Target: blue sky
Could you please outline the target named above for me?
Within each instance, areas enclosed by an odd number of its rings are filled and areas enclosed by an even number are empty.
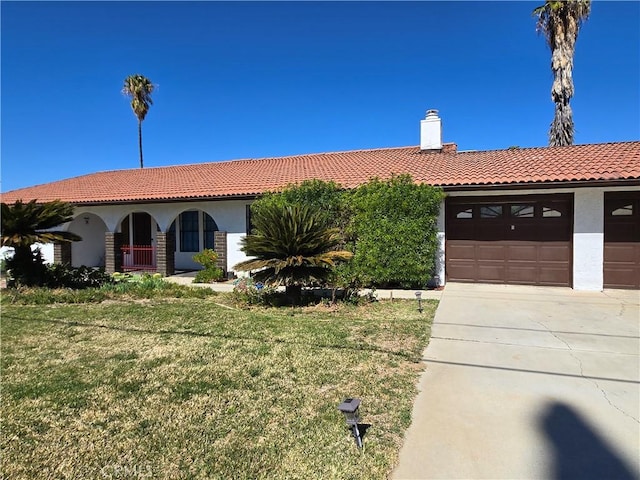
[[[460,150],[479,150],[546,145],[548,128],[552,118],[550,54],[543,37],[536,34],[532,11],[538,2],[1,2],[1,142],[2,192],[99,171],[138,167],[137,122],[121,89],[124,77],[140,72],[157,85],[153,105],[143,125],[145,167],[345,150],[415,145],[419,144],[419,123],[428,108],[438,109],[443,122],[443,141],[457,143]],[[576,93],[573,102],[577,144],[640,139],[640,2],[595,1],[578,38],[574,72]]]

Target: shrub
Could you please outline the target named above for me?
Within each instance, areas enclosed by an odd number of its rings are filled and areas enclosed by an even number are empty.
[[[234,288],[232,293],[232,297],[235,303],[241,305],[262,305],[273,306],[279,303],[277,289],[273,287],[267,286],[260,282],[255,282],[251,277],[241,277],[233,282]]]
[[[219,267],[217,265],[218,256],[216,252],[211,249],[204,249],[204,250],[193,255],[193,260],[201,265],[205,268],[197,272],[193,283],[210,283],[221,280],[223,277],[223,270]]]
[[[351,192],[349,202],[354,213],[349,228],[349,234],[354,255],[352,262],[344,266],[340,273],[346,281],[360,283],[369,286],[415,288],[424,287],[432,276],[438,244],[437,235],[437,220],[443,195],[441,190],[425,184],[415,184],[409,175],[401,175],[385,180],[374,179]]]
[[[105,268],[94,268],[83,266],[75,268],[68,265],[56,264],[46,266],[44,285],[50,288],[68,288],[75,289],[98,288],[102,286],[113,282],[113,278],[103,270]]]
[[[335,267],[340,262],[348,261],[352,256],[352,252],[335,249],[341,242],[339,228],[329,228],[325,219],[316,211],[305,206],[297,205],[282,207],[276,204],[271,204],[261,210],[255,218],[255,228],[252,233],[241,239],[242,250],[250,259],[236,264],[233,269],[241,271],[255,271],[254,278],[269,285],[285,285],[287,293],[295,303],[300,299],[302,286],[324,285]]]
[[[328,182],[314,179],[305,181],[298,185],[291,184],[279,192],[268,192],[259,197],[251,206],[251,216],[258,216],[266,209],[271,209],[275,207],[282,209],[296,205],[306,207],[320,216],[328,227],[341,227],[345,222],[344,190],[340,185],[330,181]]]
[[[251,214],[256,221],[268,211],[303,206],[317,214],[327,227],[337,228],[341,238],[336,248],[354,253],[352,261],[337,266],[326,279],[326,285],[348,291],[356,291],[364,287],[424,287],[432,276],[437,248],[437,220],[443,195],[441,190],[424,184],[415,184],[409,175],[400,175],[387,180],[373,179],[352,191],[345,191],[336,183],[313,180],[290,186],[280,192],[271,192],[263,195],[251,205]]]
[[[15,254],[6,260],[7,276],[7,287],[32,286],[40,286],[46,281],[47,271],[47,267],[43,259],[40,249],[31,250],[31,247],[16,247],[15,252],[23,252],[20,254]]]

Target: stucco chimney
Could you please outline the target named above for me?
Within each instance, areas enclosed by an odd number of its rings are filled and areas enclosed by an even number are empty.
[[[431,109],[427,110],[425,119],[421,120],[420,131],[420,146],[421,150],[442,150],[442,129],[441,120],[438,114],[438,110]]]

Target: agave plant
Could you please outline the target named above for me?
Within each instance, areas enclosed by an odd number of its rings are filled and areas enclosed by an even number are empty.
[[[300,295],[302,286],[321,284],[328,278],[332,270],[338,263],[349,260],[352,256],[352,252],[335,250],[341,242],[340,231],[336,228],[329,228],[326,221],[319,213],[304,206],[295,205],[283,207],[276,205],[270,205],[257,211],[253,219],[254,231],[242,239],[242,251],[253,258],[235,265],[234,269],[241,271],[256,271],[253,279],[275,286],[285,285],[287,294],[297,299]]]

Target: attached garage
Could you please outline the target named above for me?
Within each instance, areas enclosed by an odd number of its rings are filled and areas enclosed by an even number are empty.
[[[604,288],[627,288],[636,289],[640,288],[640,191],[633,192],[613,192],[605,193],[604,224]]]
[[[445,204],[445,269],[447,281],[563,286],[572,286],[572,236],[573,194],[552,195],[544,195],[473,197],[448,197]]]

